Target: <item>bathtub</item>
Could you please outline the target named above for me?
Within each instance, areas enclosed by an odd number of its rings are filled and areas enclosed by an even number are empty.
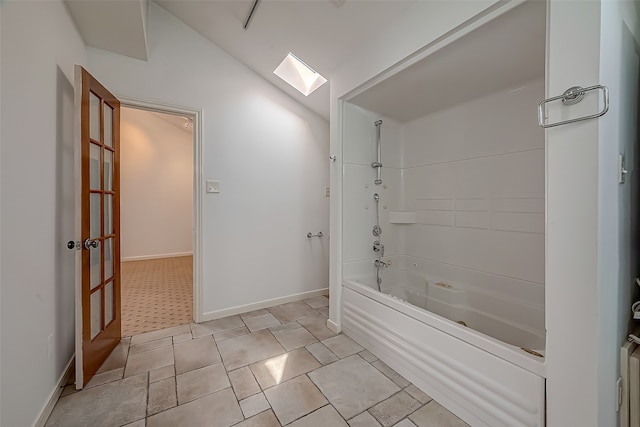
[[[473,290],[459,288],[455,285],[427,279],[410,271],[395,270],[384,272],[381,292],[377,291],[375,278],[363,277],[343,280],[341,318],[343,331],[405,377],[472,426],[500,427],[545,426],[545,384],[544,343],[544,337],[536,328],[508,320],[514,314],[536,317],[538,313],[521,313],[522,306],[500,302],[490,313],[482,309],[487,304],[486,295],[475,295]],[[469,327],[461,325],[458,321],[466,322]],[[534,350],[531,354],[521,348]]]

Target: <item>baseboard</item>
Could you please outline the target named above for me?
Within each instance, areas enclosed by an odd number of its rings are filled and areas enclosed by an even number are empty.
[[[329,288],[322,288],[322,289],[276,298],[245,305],[204,313],[201,318],[201,322],[213,320],[229,316],[240,314],[251,311],[272,307],[278,305],[328,294]]]
[[[75,366],[75,358],[73,355],[59,379],[57,384],[55,388],[51,393],[49,399],[47,403],[42,410],[39,417],[34,424],[34,427],[44,427],[46,422],[51,414],[55,405],[56,404],[71,373]]]
[[[191,256],[194,254],[191,252],[182,252],[178,253],[161,254],[155,255],[148,255],[128,257],[122,257],[121,260],[122,262],[133,261],[150,260],[154,259],[169,258],[178,257]]]
[[[340,333],[342,330],[342,328],[337,324],[329,319],[327,319],[327,328],[334,332],[335,333]]]

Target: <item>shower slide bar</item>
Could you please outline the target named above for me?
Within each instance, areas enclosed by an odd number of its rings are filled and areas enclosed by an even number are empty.
[[[374,179],[374,184],[378,185],[382,184],[381,173],[382,164],[381,161],[381,145],[380,128],[383,122],[382,120],[378,120],[374,122],[376,128],[377,138],[377,161],[371,163],[372,168],[376,168],[377,176],[375,180]]]
[[[581,121],[600,117],[607,113],[609,106],[609,92],[607,86],[597,85],[596,85],[585,88],[575,86],[568,89],[561,95],[546,99],[539,103],[538,108],[538,124],[544,128],[549,128]],[[562,121],[554,123],[545,123],[544,108],[546,104],[554,101],[561,100],[564,105],[573,105],[579,103],[584,97],[585,93],[594,90],[601,90],[602,92],[604,104],[603,109],[599,113],[577,118]]]
[[[307,233],[307,238],[318,237],[323,237],[323,235],[322,231],[320,231],[316,234],[313,234],[310,232]]]

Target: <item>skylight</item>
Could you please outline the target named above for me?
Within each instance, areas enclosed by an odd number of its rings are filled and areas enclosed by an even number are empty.
[[[273,72],[275,74],[306,96],[307,96],[328,81],[312,68],[290,52]]]

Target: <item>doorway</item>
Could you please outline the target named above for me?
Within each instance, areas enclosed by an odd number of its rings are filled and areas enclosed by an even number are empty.
[[[154,109],[123,105],[121,116],[121,228],[122,232],[121,255],[122,287],[122,336],[129,336],[193,322],[194,318],[194,195],[194,115]]]

